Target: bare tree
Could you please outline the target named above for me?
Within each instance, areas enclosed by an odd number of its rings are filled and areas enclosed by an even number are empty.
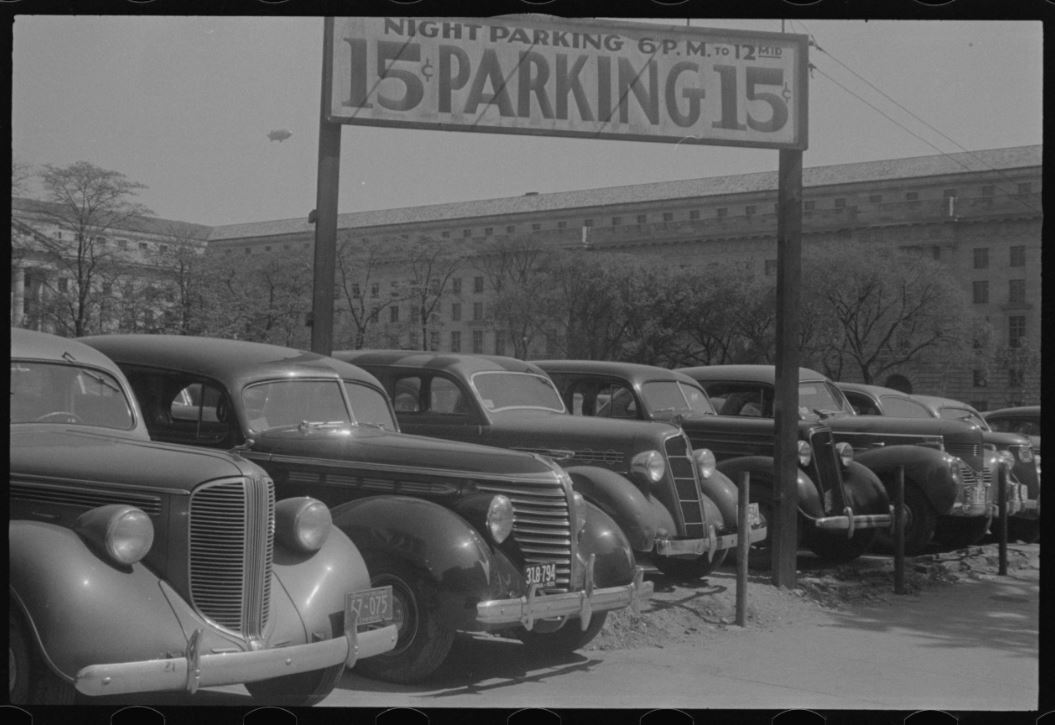
[[[408,300],[413,312],[410,324],[417,327],[416,334],[420,334],[420,347],[428,349],[430,334],[433,330],[439,307],[447,293],[453,277],[466,265],[466,252],[449,243],[426,238],[415,241],[407,241],[401,245],[407,276],[391,293],[394,299]]]
[[[32,165],[12,157],[12,177],[11,190],[12,196],[18,196],[26,192],[29,184],[29,180],[34,176],[34,171]]]
[[[76,336],[87,334],[100,322],[98,316],[102,286],[113,284],[120,275],[125,262],[116,255],[106,236],[111,230],[121,228],[134,218],[151,214],[150,210],[132,199],[145,185],[129,180],[120,172],[105,170],[83,161],[64,167],[45,165],[41,178],[46,197],[52,204],[44,213],[61,229],[71,234],[72,240],[39,237],[48,261],[59,274],[52,284],[50,313],[57,330]]]
[[[157,251],[155,263],[158,269],[163,271],[169,293],[163,306],[164,319],[162,325],[165,332],[184,335],[200,334],[204,330],[205,320],[205,286],[207,281],[205,251],[205,241],[194,233],[194,228],[188,225],[171,224],[164,233],[166,243]]]
[[[526,237],[494,237],[479,245],[473,257],[473,267],[483,274],[486,286],[491,293],[492,302],[487,315],[495,330],[503,332],[512,346],[513,357],[525,358],[530,345],[546,326],[544,314],[537,302],[544,295],[545,275],[540,272],[546,252],[536,241]]]
[[[335,335],[346,342],[338,342],[338,346],[349,346],[353,349],[362,349],[373,337],[372,333],[380,324],[380,312],[393,302],[388,290],[382,296],[381,283],[388,278],[385,272],[391,270],[397,258],[393,256],[391,246],[385,242],[369,240],[357,245],[347,238],[339,243],[337,258],[336,288],[340,306],[336,312],[346,317],[350,324],[348,332],[338,336],[339,327],[335,324]]]

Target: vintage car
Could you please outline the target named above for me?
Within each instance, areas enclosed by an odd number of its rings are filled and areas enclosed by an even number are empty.
[[[335,356],[360,366],[377,376],[392,396],[401,428],[411,433],[534,452],[557,460],[571,476],[576,490],[611,516],[621,527],[638,555],[647,556],[662,572],[677,578],[698,578],[714,570],[737,545],[736,486],[715,468],[714,456],[705,449],[693,450],[683,432],[673,425],[609,420],[587,421],[569,414],[551,380],[535,365],[509,357],[420,352],[374,350],[335,352]],[[754,541],[766,536],[755,506],[750,537]]]
[[[11,329],[9,531],[9,693],[11,703],[64,704],[79,697],[194,691],[204,687],[242,683],[259,700],[290,705],[312,705],[330,694],[348,665],[394,648],[397,630],[391,621],[392,587],[372,588],[364,561],[348,538],[332,526],[329,509],[316,499],[299,497],[276,501],[272,481],[262,468],[237,455],[152,442],[124,376],[108,358],[80,342],[22,329]]]
[[[601,631],[608,611],[640,604],[652,591],[618,527],[605,514],[575,495],[567,472],[539,456],[401,434],[385,391],[374,377],[354,366],[323,355],[264,344],[217,339],[157,335],[118,335],[83,338],[118,363],[129,379],[153,439],[235,451],[266,469],[283,495],[311,495],[330,505],[334,522],[361,550],[375,584],[392,586],[398,641],[393,651],[360,663],[358,670],[369,677],[408,683],[429,677],[448,657],[456,631],[507,632],[534,646],[558,650],[577,649]]]
[[[1041,451],[1041,405],[1028,405],[1003,408],[990,411],[983,411],[981,414],[994,432],[1013,433],[1027,436],[1030,440],[1035,457],[1039,460]]]
[[[933,539],[950,548],[977,542],[987,533],[992,516],[992,486],[998,465],[1004,465],[996,452],[985,450],[978,430],[960,422],[856,415],[843,394],[826,376],[811,369],[799,368],[799,415],[805,421],[823,421],[832,431],[836,441],[851,443],[856,461],[871,469],[886,486],[889,497],[894,500],[898,470],[904,470],[906,519],[904,535],[905,552],[909,554],[921,553]],[[716,365],[681,369],[704,387],[721,415],[772,417],[776,368],[770,365]],[[890,545],[889,537],[881,535],[886,545]]]
[[[738,483],[743,472],[749,472],[751,497],[770,516],[776,472],[772,456],[775,430],[771,419],[749,420],[718,415],[706,393],[694,379],[683,373],[644,364],[583,360],[540,360],[532,361],[551,376],[570,411],[578,415],[672,422],[681,426],[695,448],[711,449],[718,460],[718,469]],[[889,528],[891,521],[889,499],[879,479],[868,469],[853,461],[849,445],[836,446],[826,425],[801,422],[799,444],[800,466],[797,477],[799,529],[803,543],[819,556],[829,561],[848,561],[867,551],[878,528]]]
[[[1039,539],[1039,503],[1041,486],[1040,463],[1039,456],[1035,455],[1029,437],[1016,433],[994,431],[982,414],[969,404],[956,400],[938,396],[924,395],[913,395],[914,399],[924,406],[932,417],[963,422],[978,428],[981,432],[984,443],[1003,453],[1010,466],[1011,484],[1008,490],[1009,536],[1031,542]]]

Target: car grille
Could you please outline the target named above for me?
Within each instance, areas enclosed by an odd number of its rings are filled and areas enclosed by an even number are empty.
[[[669,467],[673,477],[678,504],[684,526],[684,537],[689,538],[704,538],[706,534],[704,523],[704,515],[695,468],[690,454],[691,450],[688,439],[683,435],[669,437],[665,442],[665,451]]]
[[[546,591],[568,591],[571,587],[571,565],[573,554],[570,514],[568,502],[569,494],[557,478],[546,480],[519,480],[509,483],[493,481],[477,482],[477,489],[483,492],[503,495],[510,499],[514,509],[514,524],[512,536],[527,564],[556,562],[557,577],[555,587]]]
[[[824,501],[834,501],[834,491],[841,486],[840,464],[836,450],[834,438],[831,429],[824,427],[811,429],[809,440],[813,454],[810,476],[821,489]]]
[[[275,496],[271,479],[256,479],[248,477],[206,484],[192,493],[190,504],[190,582],[192,603],[201,614],[218,624],[248,637],[261,635],[269,614],[275,514]]]
[[[947,441],[945,445],[946,452],[962,459],[976,470],[982,466],[982,447],[980,443],[959,443]]]

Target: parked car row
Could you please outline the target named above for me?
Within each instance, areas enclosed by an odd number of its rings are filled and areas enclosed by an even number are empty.
[[[348,666],[369,677],[403,684],[427,679],[447,661],[457,631],[501,633],[554,652],[580,648],[601,632],[609,611],[640,607],[653,593],[642,563],[678,578],[705,577],[747,538],[754,563],[769,563],[768,534],[777,475],[774,459],[773,368],[762,366],[703,367],[674,371],[646,365],[400,351],[346,351],[327,356],[261,343],[165,335],[105,335],[71,340],[13,328],[11,357],[10,690],[12,702],[70,702],[74,697],[178,690],[241,683],[260,701],[309,706],[328,696]],[[905,471],[906,551],[917,554],[935,537],[946,543],[970,543],[985,534],[995,510],[992,490],[999,468],[1014,469],[1009,491],[1015,514],[1037,516],[1040,462],[1028,439],[956,420],[858,415],[837,385],[805,368],[801,376],[797,482],[800,542],[826,561],[845,562],[891,540],[895,478]],[[748,530],[738,529],[739,481],[751,477]]]

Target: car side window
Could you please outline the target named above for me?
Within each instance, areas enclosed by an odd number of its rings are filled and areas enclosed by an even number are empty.
[[[602,387],[598,393],[596,415],[601,417],[637,419],[637,404],[632,390],[623,385],[609,384]]]
[[[453,381],[440,377],[431,378],[429,389],[429,401],[428,410],[433,413],[465,415],[469,410],[464,394]]]
[[[879,415],[881,414],[877,406],[866,395],[862,395],[852,392],[844,392],[847,398],[857,415]]]
[[[413,375],[396,378],[392,388],[393,406],[397,414],[404,413],[416,413],[421,411],[420,399],[421,399],[422,380],[420,376]]]
[[[229,397],[221,386],[213,382],[176,375],[130,370],[125,371],[142,410],[151,439],[174,443],[225,448],[235,445],[241,437]]]

